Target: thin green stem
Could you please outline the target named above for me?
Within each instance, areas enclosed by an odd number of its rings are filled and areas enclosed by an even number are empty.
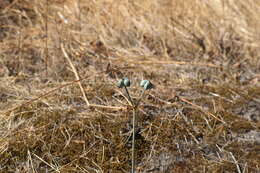
[[[124,86],[125,90],[126,90],[127,96],[130,102],[131,102],[131,106],[134,107],[135,107],[134,103],[132,99],[126,86]]]
[[[140,102],[142,99],[146,90],[142,90],[141,96],[140,97],[137,102],[136,101],[135,107],[138,107]]]
[[[136,117],[136,106],[133,101],[130,95],[126,86],[124,86],[128,98],[131,103],[131,105],[133,109],[133,118],[132,123],[133,127],[132,132],[133,130],[132,135],[132,153],[131,151],[132,155],[132,169],[131,167],[132,173],[135,173],[135,123],[136,119],[135,121]]]
[[[134,107],[133,112],[133,120],[132,121],[133,127],[132,142],[132,173],[135,173],[135,122],[136,114],[136,110]]]
[[[130,172],[135,173],[135,128],[136,118],[136,114],[137,108],[141,100],[142,99],[145,92],[145,90],[143,90],[139,99],[136,103],[134,103],[131,96],[130,95],[128,90],[126,86],[124,86],[128,98],[131,103],[131,105],[133,109],[133,116],[132,123],[133,127],[132,132],[132,153],[131,151],[132,155],[132,166],[131,170],[133,170]]]

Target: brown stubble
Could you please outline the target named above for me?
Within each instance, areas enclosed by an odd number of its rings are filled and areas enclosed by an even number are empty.
[[[1,110],[0,129],[0,166],[4,172],[49,172],[53,170],[63,172],[79,172],[83,170],[105,172],[125,172],[130,170],[131,164],[131,120],[132,112],[127,102],[115,85],[118,79],[127,75],[134,85],[129,89],[134,100],[138,99],[141,92],[139,85],[140,80],[145,79],[151,80],[156,86],[141,102],[138,110],[138,128],[140,132],[136,140],[136,171],[143,172],[184,172],[220,172],[224,170],[231,172],[259,172],[259,157],[257,153],[259,146],[259,82],[260,78],[259,37],[259,1],[221,1],[167,0],[163,2],[155,0],[130,1],[112,0],[89,1],[71,0],[49,0],[37,1],[20,1],[0,2],[0,31],[0,106]],[[45,73],[48,66],[48,75]]]

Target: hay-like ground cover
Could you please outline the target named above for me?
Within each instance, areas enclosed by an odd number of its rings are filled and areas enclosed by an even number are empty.
[[[50,172],[72,173],[87,172],[109,172],[114,173],[129,172],[131,167],[131,147],[132,111],[123,91],[116,87],[116,82],[123,77],[128,77],[132,83],[130,92],[134,100],[138,99],[141,92],[139,83],[143,78],[151,81],[157,87],[146,93],[138,109],[136,141],[136,172],[166,172],[226,172],[255,173],[260,171],[260,31],[260,2],[256,0],[247,1],[237,0],[200,1],[196,0],[138,0],[134,1],[118,0],[6,0],[0,2],[0,159],[0,172],[6,173],[21,172],[41,173]]]

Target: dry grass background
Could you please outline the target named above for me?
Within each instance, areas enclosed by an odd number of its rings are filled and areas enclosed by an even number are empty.
[[[156,86],[142,101],[138,112],[137,157],[137,172],[228,172],[251,173],[260,171],[260,22],[260,2],[256,0],[184,0],[138,0],[132,1],[120,0],[1,0],[0,5],[0,130],[0,172],[23,172],[129,172],[131,165],[131,112],[122,93],[115,85],[116,81],[125,76],[131,78],[132,84],[130,91],[134,98],[138,98],[141,91],[138,83],[142,79],[151,80]],[[79,84],[75,75],[82,79]]]

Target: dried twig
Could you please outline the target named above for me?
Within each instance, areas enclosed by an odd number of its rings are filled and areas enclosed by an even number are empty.
[[[76,78],[77,81],[78,79],[78,84],[82,93],[84,99],[88,107],[89,105],[90,107],[90,104],[87,98],[81,83],[80,78],[75,67],[69,57],[66,51],[65,50],[64,46],[63,45],[62,43],[61,45],[61,49],[66,59],[69,63],[73,71]]]

